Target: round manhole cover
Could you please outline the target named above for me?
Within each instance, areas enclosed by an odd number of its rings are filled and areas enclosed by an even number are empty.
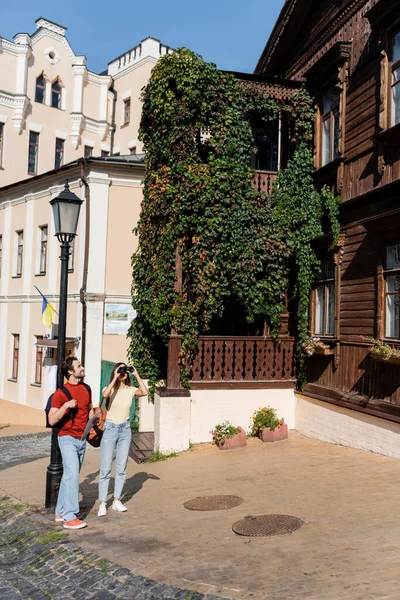
[[[268,514],[270,515],[248,516],[232,525],[232,530],[239,535],[256,537],[288,534],[298,529],[304,524],[302,520],[293,516],[278,514]]]
[[[198,497],[190,500],[183,504],[186,509],[198,511],[204,511],[223,510],[230,509],[239,505],[243,502],[243,499],[237,496],[227,495],[218,495],[214,496]]]

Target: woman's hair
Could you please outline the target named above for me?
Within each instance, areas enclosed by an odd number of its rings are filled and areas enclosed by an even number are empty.
[[[122,362],[117,362],[114,366],[111,372],[109,384],[113,381],[115,375],[116,369],[117,371],[120,366],[126,366],[126,363]],[[130,386],[131,384],[129,372],[127,377],[124,382],[126,386]],[[118,378],[114,386],[114,391],[118,390],[120,386],[120,379]]]

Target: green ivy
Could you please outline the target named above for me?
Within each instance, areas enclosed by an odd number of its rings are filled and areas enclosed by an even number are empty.
[[[338,234],[337,201],[327,189],[317,192],[312,179],[313,166],[310,145],[312,139],[314,111],[312,101],[304,89],[297,91],[290,100],[280,103],[268,97],[259,86],[238,81],[234,76],[219,71],[185,48],[161,58],[154,68],[149,82],[142,93],[143,107],[140,135],[146,154],[146,170],[142,210],[136,231],[139,240],[138,249],[132,258],[133,279],[132,288],[133,307],[138,314],[129,331],[131,356],[139,370],[149,378],[151,394],[157,381],[166,377],[168,339],[172,329],[182,335],[181,382],[188,388],[189,372],[187,368],[196,350],[199,336],[207,332],[215,318],[221,318],[231,297],[238,299],[249,324],[261,318],[267,320],[273,335],[277,335],[280,315],[291,278],[296,282],[295,294],[299,300],[298,337],[301,344],[307,331],[307,306],[309,293],[320,264],[310,243],[322,234],[322,217],[327,214],[335,238]],[[272,196],[267,198],[249,185],[255,172],[250,168],[253,149],[252,121],[256,120],[266,123],[277,118],[279,113],[286,113],[292,126],[294,153],[287,167],[280,172]],[[182,260],[183,284],[181,293],[175,290],[175,254],[177,246]]]

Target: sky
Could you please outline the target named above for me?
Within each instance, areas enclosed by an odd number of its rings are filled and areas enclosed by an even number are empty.
[[[166,45],[175,48],[184,46],[199,54],[207,61],[216,63],[218,68],[252,73],[255,67],[285,0],[203,0],[199,2],[191,0],[138,0],[134,1],[72,0],[61,2],[46,0],[22,0],[7,3],[7,9],[3,10],[6,0],[0,0],[1,19],[0,24],[0,36],[11,40],[16,33],[32,33],[36,30],[35,19],[43,17],[69,28],[66,36],[76,55],[84,54],[87,58],[87,66],[91,71],[100,72],[107,68],[107,63],[136,45],[147,36],[155,37]]]

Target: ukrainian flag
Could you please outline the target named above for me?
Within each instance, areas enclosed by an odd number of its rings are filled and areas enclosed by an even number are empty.
[[[53,322],[53,317],[55,312],[56,312],[53,306],[49,303],[47,299],[40,291],[36,286],[34,286],[42,297],[43,300],[42,305],[42,321],[44,325],[48,328],[51,328],[51,326]]]

